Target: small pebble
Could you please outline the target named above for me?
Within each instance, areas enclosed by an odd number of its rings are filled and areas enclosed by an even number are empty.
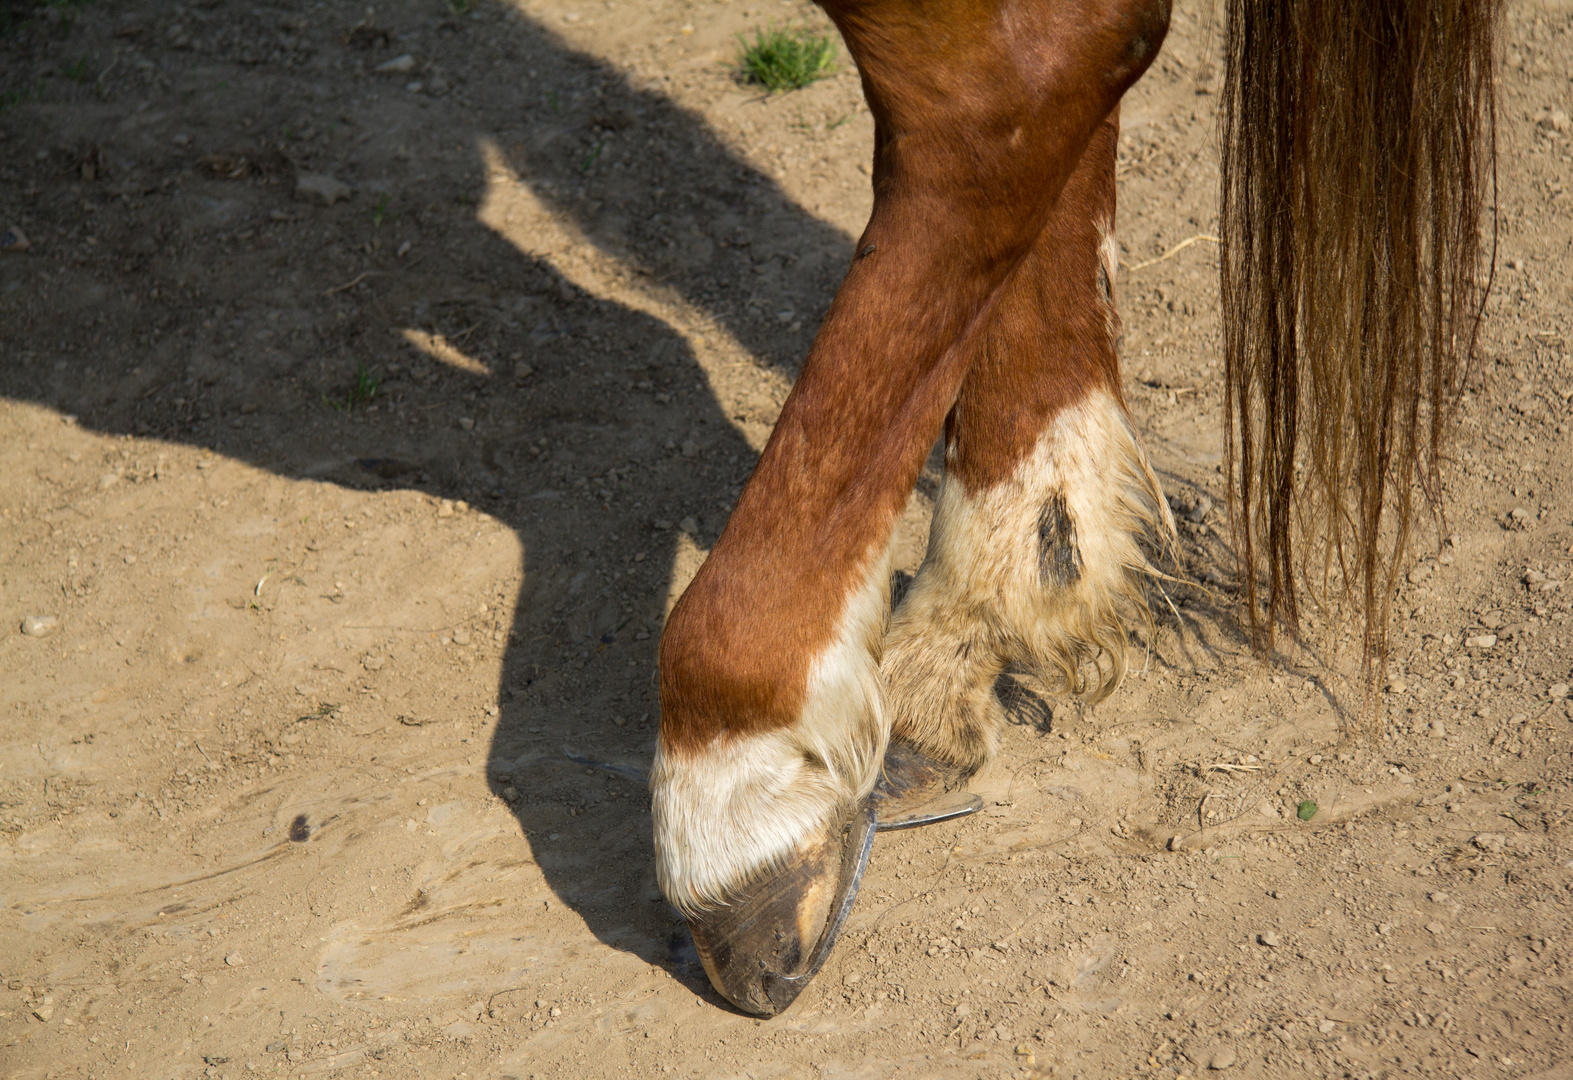
[[[1281,944],[1281,940],[1277,934],[1272,932],[1265,932],[1257,935],[1256,939],[1260,944],[1270,948],[1278,948]]]
[[[379,65],[374,69],[376,73],[406,74],[416,69],[416,59],[410,54],[402,54]]]
[[[232,952],[224,957],[225,964],[229,966],[236,967],[243,965],[244,961],[240,953],[236,952]]]
[[[1466,647],[1486,649],[1492,648],[1497,644],[1498,638],[1495,633],[1474,636],[1467,638],[1465,642]]]
[[[351,197],[352,189],[346,184],[327,174],[301,173],[297,179],[294,193],[296,199],[326,207]]]
[[[24,635],[32,637],[45,637],[56,631],[60,625],[57,617],[45,615],[32,615],[24,618],[21,625],[21,630]]]
[[[1237,1060],[1236,1052],[1230,1047],[1222,1047],[1214,1052],[1209,1059],[1208,1068],[1212,1070],[1225,1070],[1235,1065]]]
[[[452,637],[453,642],[457,645],[462,646],[468,645],[471,640],[471,636],[468,630],[460,628],[454,631]]]
[[[678,524],[679,529],[683,532],[692,535],[696,535],[699,529],[699,525],[695,517],[691,516],[686,516]]]
[[[20,253],[29,250],[31,245],[29,240],[19,227],[11,225],[0,237],[0,252],[9,252]]]
[[[1559,682],[1549,687],[1548,696],[1554,700],[1561,700],[1569,697],[1570,689],[1569,684],[1564,682]]]
[[[1428,726],[1428,737],[1434,739],[1440,739],[1446,737],[1446,727],[1444,723],[1441,719],[1433,719]]]

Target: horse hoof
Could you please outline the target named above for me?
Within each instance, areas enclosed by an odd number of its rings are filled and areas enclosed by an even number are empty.
[[[725,905],[688,916],[688,922],[698,953],[713,986],[739,1009],[761,1017],[774,1016],[790,1005],[821,967],[837,939],[854,900],[868,858],[876,825],[871,799],[865,800],[848,822],[803,848],[784,866],[745,887]]]
[[[870,798],[876,814],[876,830],[885,831],[917,827],[971,814],[982,807],[980,796],[960,789],[967,776],[961,769],[932,758],[906,743],[891,741],[884,758],[881,777]]]

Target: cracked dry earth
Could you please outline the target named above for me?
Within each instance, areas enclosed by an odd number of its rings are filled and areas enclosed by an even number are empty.
[[[1326,621],[1311,627],[1320,649],[1254,661],[1242,643],[1221,523],[1219,331],[1212,244],[1149,261],[1215,226],[1217,31],[1208,11],[1181,4],[1163,57],[1127,100],[1120,168],[1124,351],[1132,410],[1184,521],[1180,576],[1153,642],[1133,642],[1137,675],[1093,712],[1011,676],[1000,684],[1013,721],[977,818],[879,838],[846,936],[824,972],[786,1016],[762,1024],[722,1006],[654,885],[643,771],[655,736],[654,652],[664,614],[714,538],[771,425],[869,211],[870,122],[849,69],[798,94],[762,97],[729,73],[737,32],[824,17],[797,1],[583,0],[342,2],[48,3],[0,38],[0,223],[28,239],[0,255],[0,1074],[11,1077],[1088,1077],[1568,1077],[1573,1050],[1573,828],[1570,797],[1573,515],[1569,434],[1573,11],[1567,3],[1509,3],[1501,78],[1501,245],[1480,360],[1459,418],[1446,533],[1423,536],[1396,601],[1393,664],[1374,719],[1350,720],[1350,641]],[[900,566],[916,567],[938,474],[928,471],[900,528]]]

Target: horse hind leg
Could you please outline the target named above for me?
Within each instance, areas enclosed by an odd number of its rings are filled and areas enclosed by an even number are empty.
[[[1167,541],[1175,529],[1159,485],[1131,428],[1119,384],[1114,299],[1114,160],[1118,121],[1114,113],[1093,136],[1032,250],[1004,289],[946,422],[946,473],[938,495],[925,560],[890,623],[881,663],[894,744],[907,744],[958,774],[972,773],[996,752],[1005,716],[993,686],[1009,663],[1026,664],[1067,690],[1100,700],[1124,675],[1128,619],[1147,619],[1141,579],[1147,564],[1143,540]]]

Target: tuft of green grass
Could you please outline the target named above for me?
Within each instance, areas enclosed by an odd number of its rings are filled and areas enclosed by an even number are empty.
[[[356,407],[370,405],[380,386],[381,379],[357,359],[355,382],[342,399],[330,398],[325,392],[322,396],[324,403],[336,411],[348,413]]]
[[[745,81],[763,86],[772,93],[800,89],[832,73],[834,69],[835,45],[830,35],[801,28],[778,28],[772,25],[764,29],[756,29],[753,43],[738,35],[742,49],[738,61],[739,70]]]
[[[1308,821],[1312,819],[1319,809],[1316,803],[1311,800],[1304,800],[1299,804],[1297,814],[1298,818],[1303,821]]]
[[[587,175],[593,167],[607,144],[608,140],[603,137],[590,151],[579,167],[579,173]]]
[[[374,227],[378,227],[389,217],[388,210],[391,200],[390,195],[384,194],[377,201],[372,210],[372,218]]]

